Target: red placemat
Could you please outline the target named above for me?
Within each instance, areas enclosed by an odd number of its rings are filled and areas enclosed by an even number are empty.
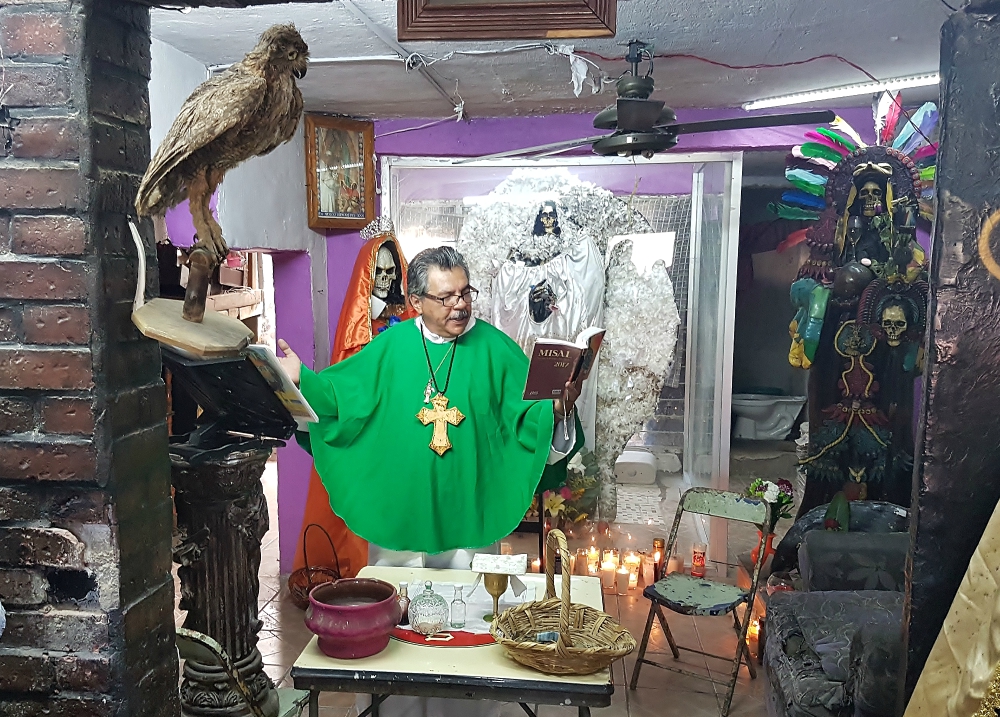
[[[415,644],[436,647],[465,647],[480,646],[495,643],[494,638],[489,634],[479,634],[456,630],[441,634],[453,635],[453,640],[443,640],[437,639],[428,641],[427,637],[414,631],[397,627],[392,631],[391,636],[398,640]]]

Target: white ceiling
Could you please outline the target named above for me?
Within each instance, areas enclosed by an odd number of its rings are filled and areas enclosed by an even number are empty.
[[[732,65],[779,64],[828,53],[842,55],[881,79],[937,71],[940,27],[950,12],[940,0],[842,0],[836,3],[801,0],[710,0],[682,3],[677,0],[619,0],[617,38],[566,41],[610,58],[625,54],[618,44],[634,37],[653,42],[657,53],[687,53]],[[152,35],[208,65],[236,62],[253,46],[258,35],[273,23],[294,21],[309,46],[313,58],[352,58],[393,55],[393,50],[337,0],[327,3],[298,3],[241,9],[198,8],[186,14],[168,10],[153,10]],[[442,85],[464,101],[468,116],[479,117],[594,111],[614,102],[613,85],[594,96],[587,87],[579,98],[574,97],[567,58],[537,50],[496,55],[459,56],[432,66]],[[825,59],[799,66],[774,69],[732,70],[689,59],[658,59],[655,64],[656,96],[676,108],[732,108],[752,99],[867,81],[861,73],[840,61]],[[406,72],[402,62],[380,61],[314,65],[300,84],[308,110],[376,117],[441,117],[451,115],[452,107],[417,71]],[[407,50],[438,58],[453,50],[501,49],[528,41],[403,43]],[[386,0],[355,0],[357,6],[375,23],[395,38],[396,5]],[[608,76],[615,78],[627,67],[624,62],[598,61]],[[937,92],[905,91],[906,100],[934,99]],[[866,105],[870,96],[836,101],[837,106]]]

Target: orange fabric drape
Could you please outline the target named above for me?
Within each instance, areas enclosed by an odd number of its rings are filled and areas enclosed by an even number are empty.
[[[368,562],[368,543],[350,531],[343,520],[332,511],[329,496],[314,465],[309,480],[306,506],[293,565],[293,571],[305,567],[304,530],[311,524],[318,524],[330,535],[337,553],[336,560],[327,542],[318,530],[310,531],[308,550],[309,566],[334,568],[338,563],[342,577],[354,577]],[[399,266],[401,293],[405,299],[406,264],[396,238],[390,234],[382,234],[370,240],[362,248],[356,262],[337,326],[331,358],[331,364],[344,360],[361,350],[386,323],[370,319],[370,307],[377,255],[382,246],[390,244]],[[414,312],[404,306],[399,308],[399,317],[403,320],[413,317]]]

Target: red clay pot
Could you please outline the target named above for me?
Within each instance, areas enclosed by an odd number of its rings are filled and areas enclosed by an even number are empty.
[[[328,656],[340,659],[350,659],[366,657],[379,653],[388,645],[391,631],[399,622],[401,615],[397,592],[394,586],[381,580],[362,578],[340,580],[318,586],[309,593],[310,605],[305,612],[305,623],[308,629],[319,637],[319,649]]]

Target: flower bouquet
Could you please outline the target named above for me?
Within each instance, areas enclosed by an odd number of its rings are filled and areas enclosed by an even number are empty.
[[[773,482],[755,478],[747,489],[747,496],[764,500],[771,505],[771,515],[770,532],[774,532],[777,520],[792,517],[790,510],[793,503],[793,487],[790,481],[783,479]]]
[[[769,503],[771,508],[771,515],[769,529],[765,544],[765,555],[764,560],[775,552],[773,546],[774,531],[776,524],[779,519],[792,517],[790,510],[793,503],[793,487],[789,480],[779,479],[777,483],[755,478],[747,489],[747,496],[763,500]],[[751,553],[751,559],[756,564],[759,553],[759,544]]]
[[[545,517],[551,519],[553,523],[563,528],[583,522],[594,512],[599,495],[596,460],[591,452],[580,452],[567,465],[567,481],[559,490],[545,491],[542,496],[542,508]],[[536,499],[528,513],[536,515],[539,507]]]

